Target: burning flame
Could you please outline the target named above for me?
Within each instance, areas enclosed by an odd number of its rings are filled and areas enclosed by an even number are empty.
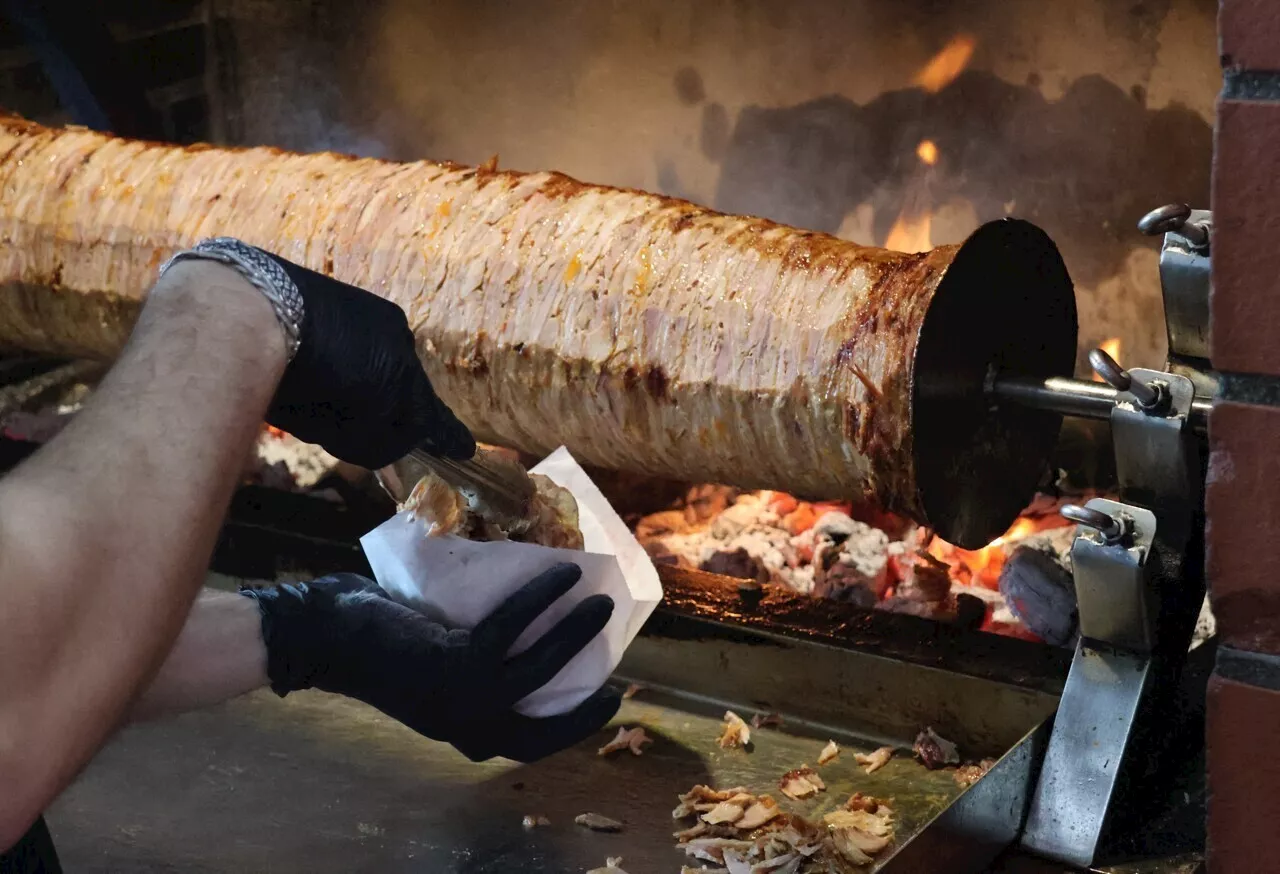
[[[269,424],[264,424],[264,429],[267,434],[277,439],[282,439],[288,436],[287,433]]]
[[[914,79],[914,84],[928,92],[935,93],[943,89],[962,73],[969,61],[976,46],[976,41],[971,35],[961,34],[956,36],[921,69]]]
[[[1099,344],[1099,348],[1108,354],[1113,359],[1118,361],[1121,353],[1121,338],[1117,337],[1113,337]],[[1102,378],[1094,372],[1091,379],[1096,382],[1103,382]]]
[[[930,235],[931,229],[931,215],[927,212],[922,215],[914,217],[909,216],[903,213],[896,220],[889,233],[885,243],[885,248],[896,251],[908,253],[918,253],[927,251],[932,248]]]
[[[993,589],[998,588],[998,579],[1007,557],[1003,547],[1039,532],[1061,527],[1071,524],[1055,513],[1039,517],[1023,516],[1018,518],[1003,536],[998,537],[986,546],[976,550],[963,550],[935,536],[927,548],[927,553],[950,566],[952,580]]]
[[[928,209],[919,207],[928,203],[926,179],[922,176],[911,183],[906,195],[906,203],[886,238],[885,248],[901,252],[912,253],[925,252],[932,248],[931,237],[931,215]],[[938,160],[939,152],[937,145],[931,140],[925,138],[917,146],[916,155],[925,166],[932,166]]]

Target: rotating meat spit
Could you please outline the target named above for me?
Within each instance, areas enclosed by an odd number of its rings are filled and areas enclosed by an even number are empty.
[[[1173,205],[1151,212],[1139,225],[1145,232],[1165,234],[1160,264],[1169,335],[1169,370],[1124,369],[1101,349],[1091,352],[1090,363],[1105,383],[1090,383],[1061,377],[989,372],[983,391],[996,418],[1013,406],[1055,415],[1110,419],[1119,485],[1119,500],[1094,499],[1084,507],[1066,507],[1063,515],[1079,525],[1071,553],[1079,613],[1080,637],[1055,720],[1021,842],[1034,853],[1074,865],[1089,866],[1103,856],[1127,787],[1158,755],[1157,730],[1188,649],[1205,589],[1203,574],[1203,451],[1216,382],[1208,367],[1206,345],[1211,214]]]

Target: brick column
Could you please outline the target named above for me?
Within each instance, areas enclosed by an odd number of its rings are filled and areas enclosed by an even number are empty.
[[[1280,757],[1269,752],[1280,735],[1280,3],[1270,0],[1221,0],[1219,21],[1224,79],[1216,136],[1212,200],[1214,219],[1211,337],[1213,365],[1225,374],[1224,395],[1210,421],[1210,458],[1207,474],[1207,575],[1221,642],[1217,666],[1208,691],[1209,870],[1212,874],[1280,870]]]

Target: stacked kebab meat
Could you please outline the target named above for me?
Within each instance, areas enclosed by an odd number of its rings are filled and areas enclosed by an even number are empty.
[[[48,129],[11,116],[0,120],[0,346],[71,356],[110,358],[120,351],[161,262],[210,236],[230,235],[392,300],[407,313],[423,365],[440,395],[479,439],[540,457],[563,445],[585,465],[687,482],[718,482],[745,489],[774,488],[871,504],[929,525],[916,435],[918,362],[926,318],[947,287],[966,289],[984,278],[983,258],[953,245],[914,255],[879,250],[753,218],[723,215],[676,199],[581,183],[555,173],[520,173],[424,161],[403,164],[324,153],[303,155],[267,148],[180,147],[127,140],[78,128]],[[845,519],[815,519],[813,525],[764,551],[766,568],[803,590],[845,591],[850,578],[883,595],[877,564],[897,547]],[[1027,224],[987,235],[1007,260],[1029,252],[1059,296],[1071,291],[1052,243]],[[478,533],[476,515],[438,487],[427,487],[441,529]],[[760,498],[764,508],[735,505],[720,526],[757,527],[774,499]],[[551,522],[545,536],[571,538],[573,525]],[[701,545],[672,550],[702,566]],[[915,580],[926,591],[931,568],[916,561]],[[571,516],[548,492],[549,519]],[[975,542],[990,524],[973,526],[965,536]]]
[[[432,384],[479,439],[542,457],[563,444],[584,464],[692,482],[710,481],[872,500],[916,519],[924,516],[913,457],[911,389],[920,328],[958,247],[912,255],[873,249],[751,218],[721,215],[678,200],[577,182],[555,173],[525,174],[422,161],[404,164],[327,154],[297,155],[270,149],[183,148],[121,139],[81,129],[48,129],[8,116],[0,127],[0,344],[52,354],[109,358],[119,353],[159,265],[174,252],[215,234],[233,236],[390,299],[406,311]]]

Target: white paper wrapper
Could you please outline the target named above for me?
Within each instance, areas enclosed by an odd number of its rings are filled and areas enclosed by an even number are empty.
[[[517,704],[517,711],[535,717],[554,715],[573,709],[604,684],[663,595],[657,573],[647,553],[569,452],[563,446],[532,469],[572,492],[577,501],[586,551],[567,550],[513,542],[473,542],[455,536],[427,537],[423,524],[404,511],[362,537],[361,543],[378,583],[394,598],[452,627],[472,628],[533,577],[559,562],[574,562],[582,568],[582,580],[532,624],[513,647],[512,654],[525,650],[586,597],[599,592],[613,597],[615,608],[607,627],[549,683]]]

